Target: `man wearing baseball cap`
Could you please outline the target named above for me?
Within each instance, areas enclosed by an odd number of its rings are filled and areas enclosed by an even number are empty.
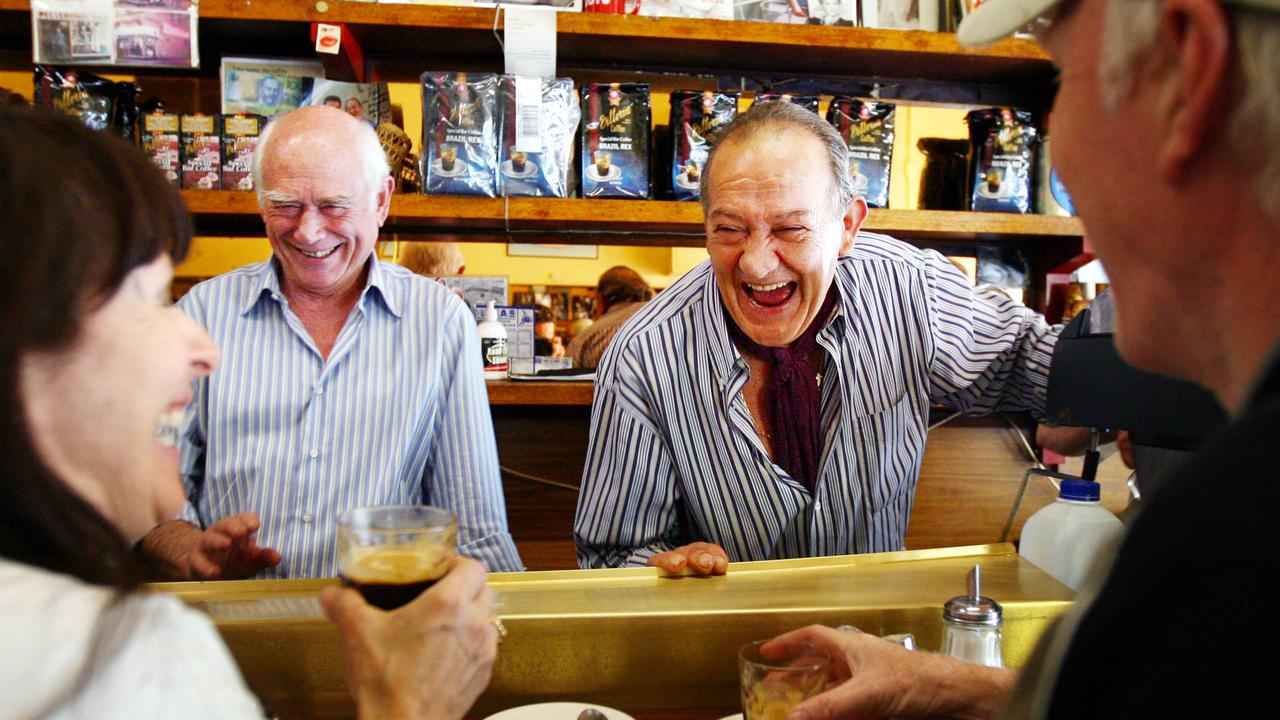
[[[811,627],[779,637],[777,646],[803,638],[826,648],[843,671],[844,682],[794,709],[787,720],[850,718],[1016,718],[1277,717],[1272,675],[1280,649],[1275,596],[1265,589],[1280,573],[1280,255],[1280,0],[989,0],[965,19],[958,36],[966,45],[988,44],[1024,27],[1037,36],[1062,72],[1051,124],[1057,169],[1066,183],[1113,284],[1117,309],[1117,345],[1128,361],[1143,368],[1198,382],[1212,390],[1233,416],[1229,427],[1206,443],[1194,460],[1144,503],[1112,565],[1097,569],[1071,610],[1047,632],[1022,672],[983,668],[929,653],[906,651],[872,636]]]

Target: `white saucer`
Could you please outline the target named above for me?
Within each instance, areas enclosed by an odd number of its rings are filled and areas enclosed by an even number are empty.
[[[676,183],[679,187],[691,190],[699,190],[699,181],[690,181],[686,173],[681,173],[676,179]]]
[[[611,166],[608,172],[603,177],[598,174],[598,170],[596,165],[592,164],[588,168],[586,172],[587,177],[592,180],[598,182],[608,182],[620,178],[621,174],[621,168],[615,165]]]
[[[500,170],[502,174],[508,177],[516,179],[524,179],[534,177],[537,173],[538,169],[535,163],[529,160],[525,161],[525,169],[523,173],[519,173],[514,170],[510,158],[501,164]]]
[[[454,166],[453,170],[447,171],[443,169],[440,158],[436,158],[432,164],[432,173],[441,177],[452,178],[462,176],[465,172],[465,164],[461,159],[455,160]]]
[[[732,715],[719,719],[722,720],[744,720],[744,717],[742,713]]]
[[[485,720],[575,720],[582,711],[588,709],[595,709],[604,714],[608,720],[635,720],[632,716],[617,710],[603,706],[585,703],[573,702],[554,702],[521,706],[513,708],[488,716]]]

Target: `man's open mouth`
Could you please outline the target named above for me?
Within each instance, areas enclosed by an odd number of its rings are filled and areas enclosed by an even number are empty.
[[[775,307],[785,304],[794,294],[798,286],[796,282],[780,282],[776,283],[759,285],[748,283],[742,283],[743,291],[754,305],[766,308]]]

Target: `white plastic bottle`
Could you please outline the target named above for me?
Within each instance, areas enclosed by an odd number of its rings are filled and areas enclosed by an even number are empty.
[[[506,329],[497,319],[495,304],[491,299],[486,308],[483,321],[478,324],[477,331],[479,336],[485,379],[506,379],[509,370],[507,333]]]
[[[1075,591],[1080,590],[1093,565],[1114,555],[1124,531],[1123,523],[1100,504],[1100,488],[1097,482],[1068,478],[1061,482],[1058,499],[1054,503],[1039,510],[1024,525],[1021,536],[1020,555]]]

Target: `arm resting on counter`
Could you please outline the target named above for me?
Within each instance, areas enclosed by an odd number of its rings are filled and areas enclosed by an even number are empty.
[[[647,565],[651,557],[674,550],[679,545],[678,508],[679,499],[675,471],[659,429],[639,411],[631,408],[630,392],[607,379],[598,381],[592,415],[591,433],[574,524],[574,535],[580,567],[595,568]],[[606,353],[605,365],[609,363],[610,354]]]
[[[275,549],[259,547],[255,541],[260,519],[251,512],[219,519],[207,529],[203,530],[184,520],[175,520],[164,523],[151,530],[138,544],[138,550],[149,567],[158,577],[174,580],[227,580],[247,578],[268,567],[274,566],[280,562],[280,555]]]
[[[482,369],[474,354],[479,342],[474,320],[463,304],[451,301],[445,305],[449,316],[445,318],[441,350],[444,358],[439,400],[439,414],[435,421],[431,449],[423,469],[423,497],[425,502],[453,511],[457,517],[459,553],[483,562],[489,571],[522,571],[524,567],[509,529],[493,426]]]
[[[807,641],[827,652],[833,659],[837,686],[799,705],[788,714],[788,720],[837,720],[841,718],[882,717],[905,718],[942,718],[964,720],[987,720],[997,717],[1007,701],[1017,677],[1017,671],[985,667],[942,655],[908,650],[873,635],[838,631],[824,626],[814,625],[780,636],[761,648],[766,657],[789,643]]]
[[[647,565],[658,567],[671,574],[714,575],[726,575],[729,562],[726,551],[715,543],[696,542],[667,551],[648,557]]]

